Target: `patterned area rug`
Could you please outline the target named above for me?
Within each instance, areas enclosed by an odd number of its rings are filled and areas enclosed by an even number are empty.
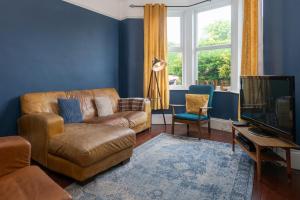
[[[118,166],[97,176],[95,180],[82,187],[76,184],[69,186],[67,190],[75,200],[137,200],[208,200],[212,199],[233,200],[250,200],[252,195],[253,177],[253,163],[247,155],[238,147],[236,147],[236,153],[232,152],[230,144],[221,143],[212,141],[194,139],[183,137],[178,137],[163,133],[134,150],[134,154],[130,162],[125,165]]]

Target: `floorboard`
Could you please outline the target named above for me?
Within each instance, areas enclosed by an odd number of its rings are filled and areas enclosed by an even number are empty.
[[[288,181],[285,168],[278,164],[270,163],[265,162],[262,166],[262,178],[261,182],[256,181],[256,172],[254,182],[252,200],[300,200],[300,171],[296,170],[293,170],[293,175],[291,181]],[[171,133],[171,126],[168,125],[166,128],[162,125],[153,125],[151,131],[146,131],[138,134],[136,146],[141,145],[146,142],[163,132]],[[216,130],[212,130],[212,134],[209,136],[207,128],[203,128],[201,138],[220,142],[231,143],[231,134],[221,131]],[[43,168],[46,173],[57,183],[61,186],[65,188],[66,187],[74,182],[71,178],[55,173]],[[176,125],[175,132],[176,135],[186,135],[186,125]],[[190,127],[190,137],[199,137],[196,127]]]

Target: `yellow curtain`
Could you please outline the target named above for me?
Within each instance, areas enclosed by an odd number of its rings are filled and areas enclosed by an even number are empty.
[[[165,5],[161,4],[146,4],[144,11],[144,96],[147,97],[148,86],[149,86],[152,67],[152,62],[154,58],[157,58],[166,61],[167,59],[167,9]],[[168,109],[169,105],[169,92],[168,75],[168,71],[167,66],[165,69],[157,73],[158,82],[159,88],[161,94],[162,102],[162,108]],[[151,88],[151,94],[150,98],[154,99],[158,99],[158,92],[155,81],[153,78]],[[152,109],[160,109],[160,100],[152,100]]]
[[[259,0],[244,0],[244,12],[243,33],[243,37],[242,56],[241,75],[258,75],[258,29],[259,7]]]

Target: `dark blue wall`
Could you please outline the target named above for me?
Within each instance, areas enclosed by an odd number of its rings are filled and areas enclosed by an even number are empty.
[[[64,2],[60,0],[28,0],[24,1],[16,0],[0,0],[0,7],[0,107],[0,135],[10,135],[16,133],[16,121],[20,114],[19,103],[19,96],[27,92],[57,90],[87,89],[89,88],[112,87],[118,88],[119,40],[119,22],[115,20],[84,9]]]
[[[120,88],[120,96],[125,97],[143,97],[143,78],[144,56],[144,36],[143,19],[127,19],[120,22],[120,33],[119,37],[120,45],[120,56],[119,63],[120,69],[119,73],[120,81],[119,80]]]
[[[300,28],[299,24],[300,12],[299,13],[300,5],[300,0],[290,0],[286,1],[278,0],[264,0],[264,47],[265,69],[265,73],[271,75],[273,74],[278,75],[291,75],[295,76],[296,86],[296,121],[298,133],[297,134],[297,141],[300,145],[300,117],[298,113],[300,113],[300,64],[299,60],[300,52],[300,42],[299,38],[300,34]]]
[[[284,0],[264,0],[264,39],[263,37],[264,43],[264,74],[283,74],[283,69],[282,67],[283,63],[283,52],[285,51],[284,47],[283,34],[284,31],[283,26],[283,12]]]

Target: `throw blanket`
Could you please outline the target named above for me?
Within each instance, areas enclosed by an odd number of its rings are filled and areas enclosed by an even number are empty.
[[[144,105],[145,99],[143,98],[120,98],[118,104],[119,112],[130,111],[144,111]]]

